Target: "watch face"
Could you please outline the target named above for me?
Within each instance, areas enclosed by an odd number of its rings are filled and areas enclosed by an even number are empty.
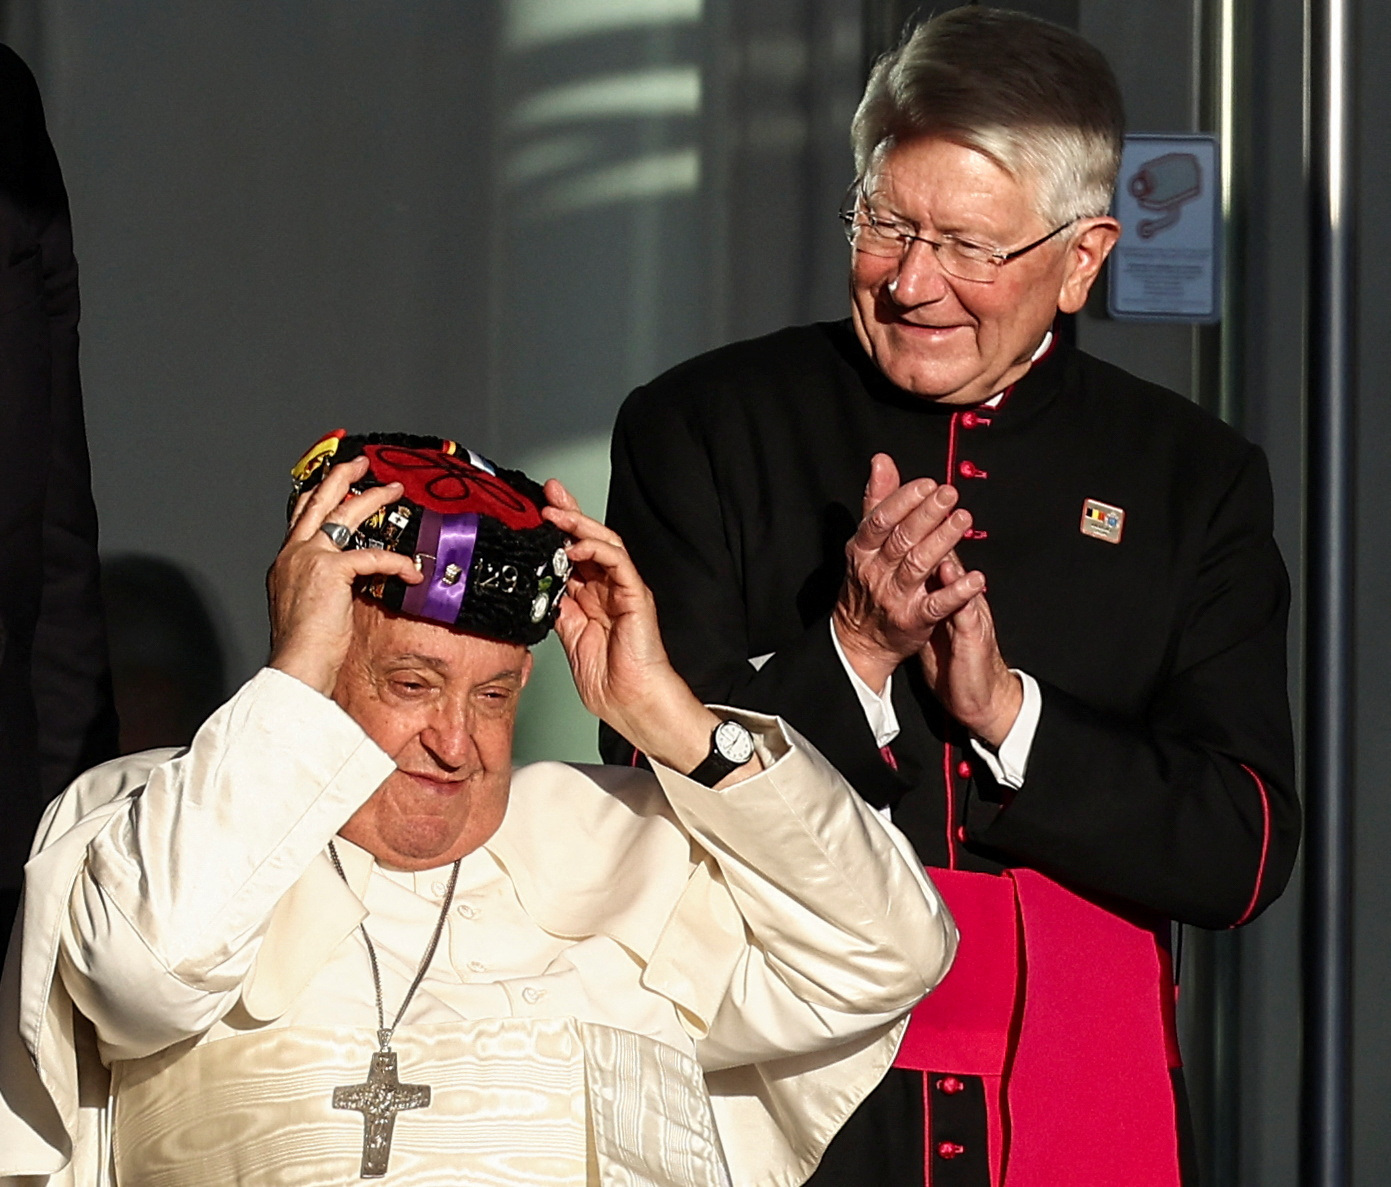
[[[753,756],[754,748],[752,736],[744,726],[736,721],[724,721],[717,727],[714,737],[715,748],[724,758],[741,766]]]

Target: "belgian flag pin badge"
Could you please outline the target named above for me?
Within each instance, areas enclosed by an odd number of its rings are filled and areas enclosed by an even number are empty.
[[[1088,497],[1083,504],[1080,530],[1083,535],[1114,544],[1120,543],[1123,534],[1125,518],[1124,509]]]

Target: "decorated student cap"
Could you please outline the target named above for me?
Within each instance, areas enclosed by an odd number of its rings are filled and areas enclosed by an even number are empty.
[[[350,488],[356,494],[395,481],[403,483],[403,496],[365,521],[348,542],[347,548],[383,548],[412,557],[426,580],[413,586],[396,577],[378,577],[365,586],[365,592],[392,610],[503,641],[531,645],[542,640],[554,624],[571,565],[564,549],[569,537],[539,514],[546,501],[541,487],[521,472],[502,468],[448,439],[400,434],[348,435],[340,429],[317,442],[293,467],[294,497],[318,485],[334,465],[367,455],[370,470]]]

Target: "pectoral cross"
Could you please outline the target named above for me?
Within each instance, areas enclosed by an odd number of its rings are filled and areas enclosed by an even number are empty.
[[[427,1107],[432,1096],[429,1085],[400,1084],[397,1071],[397,1053],[385,1048],[372,1055],[367,1080],[360,1084],[334,1088],[333,1108],[359,1111],[363,1114],[364,1134],[360,1178],[384,1177],[388,1166],[396,1112]]]

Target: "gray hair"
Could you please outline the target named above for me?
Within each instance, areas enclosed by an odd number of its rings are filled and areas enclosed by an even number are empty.
[[[1120,161],[1124,129],[1123,106],[1117,82],[1103,55],[1075,32],[1019,12],[975,6],[950,10],[917,27],[898,47],[879,57],[852,123],[851,139],[858,176],[865,177],[879,147],[924,136],[938,136],[982,153],[1023,184],[1033,184],[1037,212],[1051,224],[1108,213]]]

